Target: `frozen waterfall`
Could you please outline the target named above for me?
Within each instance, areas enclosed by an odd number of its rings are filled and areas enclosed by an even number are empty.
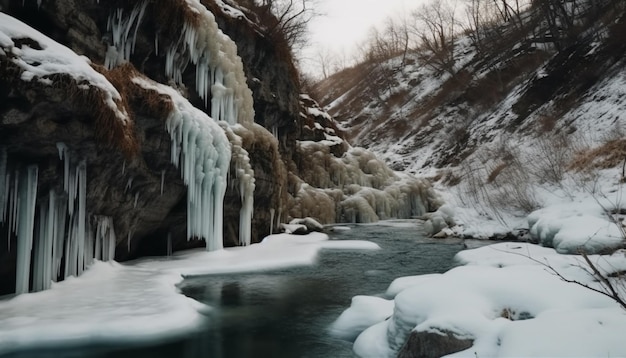
[[[183,71],[190,63],[195,65],[195,88],[207,108],[210,102],[210,117],[191,106],[187,100],[166,86],[156,84],[136,78],[135,82],[145,88],[168,94],[173,100],[176,107],[167,120],[167,129],[172,139],[171,162],[181,169],[181,175],[188,188],[188,239],[203,238],[207,241],[207,250],[222,249],[223,198],[226,190],[226,177],[231,154],[236,171],[235,179],[242,202],[240,217],[240,243],[247,246],[251,241],[251,226],[254,197],[254,172],[250,166],[248,154],[226,126],[222,129],[209,123],[214,121],[226,123],[230,126],[241,125],[248,126],[254,124],[254,114],[252,93],[248,86],[241,59],[237,54],[236,44],[220,30],[213,14],[197,0],[187,0],[178,5],[187,7],[185,12],[187,17],[180,31],[179,39],[165,48],[165,74],[179,84],[183,82]],[[129,13],[119,9],[109,15],[108,25],[112,38],[112,45],[106,55],[107,66],[112,67],[130,59],[136,40],[137,32],[149,2],[141,0]],[[226,131],[229,141],[220,141]],[[155,36],[155,54],[158,40]]]
[[[73,163],[67,147],[62,143],[58,143],[59,157],[63,161],[64,173],[62,192],[58,192],[53,188],[49,190],[48,195],[38,201],[38,167],[34,165],[23,168],[19,165],[14,166],[19,169],[10,170],[8,156],[5,150],[0,151],[0,184],[4,184],[0,200],[0,224],[5,224],[8,229],[6,233],[9,251],[11,239],[15,239],[17,243],[16,290],[17,294],[44,290],[50,288],[52,282],[71,276],[78,276],[96,259],[107,261],[114,258],[116,240],[111,217],[94,217],[94,225],[89,225],[89,219],[86,212],[87,168],[85,161]],[[91,228],[95,225],[97,231],[95,239]]]

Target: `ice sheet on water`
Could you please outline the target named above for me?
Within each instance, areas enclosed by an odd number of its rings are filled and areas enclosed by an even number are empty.
[[[60,345],[98,343],[114,340],[118,342],[134,342],[146,340],[155,340],[184,334],[196,328],[203,322],[199,310],[205,308],[200,303],[177,293],[174,285],[182,279],[181,275],[143,270],[112,263],[97,262],[79,278],[70,278],[63,282],[53,285],[52,289],[41,292],[21,295],[9,300],[0,302],[0,354],[21,349]]]
[[[137,268],[166,270],[188,276],[223,273],[252,272],[296,266],[302,266],[314,264],[317,260],[320,249],[368,250],[376,250],[381,248],[377,245],[368,241],[330,240],[327,235],[320,233],[311,233],[307,235],[295,235],[281,234],[268,236],[261,243],[243,247],[230,248],[213,252],[189,251],[175,254],[171,260],[140,260],[134,264]]]

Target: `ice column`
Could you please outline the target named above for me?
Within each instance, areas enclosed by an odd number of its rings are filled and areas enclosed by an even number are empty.
[[[254,172],[251,166],[249,154],[243,147],[241,137],[235,134],[231,128],[227,126],[222,126],[227,136],[231,143],[232,151],[232,156],[231,160],[235,168],[235,180],[240,196],[242,206],[240,210],[239,233],[239,243],[243,246],[251,245],[251,225],[253,213],[255,182]],[[240,130],[246,130],[240,126]]]
[[[116,237],[112,218],[107,216],[94,216],[95,235],[94,252],[94,258],[103,261],[110,261],[114,259],[116,243]]]
[[[17,255],[16,278],[16,294],[28,293],[29,289],[30,270],[33,235],[35,220],[35,209],[38,179],[38,170],[37,166],[29,166],[26,172],[20,178],[19,192],[18,196],[19,204],[19,212],[17,216]]]
[[[9,186],[9,177],[7,171],[7,156],[6,149],[1,148],[0,151],[0,223],[6,222],[6,209],[8,200]]]

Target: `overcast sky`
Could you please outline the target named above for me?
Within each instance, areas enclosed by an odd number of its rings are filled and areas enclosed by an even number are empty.
[[[354,51],[356,45],[365,41],[369,30],[372,26],[382,24],[387,17],[399,15],[417,8],[425,0],[318,0],[316,9],[321,15],[312,20],[309,27],[311,33],[310,40],[310,45],[305,48],[302,53],[304,71],[313,71],[315,66],[315,57],[321,48],[327,48],[337,53]]]

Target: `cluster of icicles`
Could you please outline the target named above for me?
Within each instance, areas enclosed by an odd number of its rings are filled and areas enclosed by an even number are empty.
[[[181,176],[188,189],[188,211],[187,238],[205,238],[209,251],[223,248],[223,204],[232,149],[238,187],[242,200],[240,223],[240,241],[242,245],[250,244],[253,206],[254,176],[247,151],[241,146],[241,139],[231,131],[228,125],[252,125],[254,116],[252,94],[247,85],[241,60],[237,55],[236,45],[218,27],[213,15],[196,0],[186,0],[185,4],[200,18],[200,24],[196,27],[185,23],[179,42],[166,50],[166,74],[182,84],[182,71],[191,61],[196,67],[196,89],[207,105],[210,96],[212,118],[196,108],[171,87],[140,79],[133,79],[138,85],[170,95],[176,107],[169,115],[166,126],[171,138],[171,162],[181,170]],[[104,216],[88,217],[86,213],[87,167],[84,161],[72,162],[67,147],[61,142],[58,146],[60,159],[64,161],[64,179],[62,192],[51,189],[46,199],[38,201],[38,166],[30,166],[25,169],[9,171],[6,151],[0,152],[0,204],[0,224],[8,228],[8,246],[12,237],[16,237],[17,249],[16,294],[44,290],[57,280],[80,275],[95,259],[105,261],[114,260],[116,239],[112,218]],[[119,9],[110,15],[108,24],[113,43],[107,51],[105,66],[112,68],[129,59],[134,49],[137,32],[148,3],[141,0],[128,15]],[[217,122],[229,123],[223,129]],[[168,238],[168,253],[172,241]],[[154,49],[158,52],[158,38]]]
[[[208,108],[210,98],[212,119],[195,109],[183,98],[169,87],[135,79],[136,84],[170,95],[176,107],[169,117],[166,126],[172,141],[171,162],[181,169],[181,175],[188,188],[188,239],[203,238],[207,241],[207,250],[217,250],[222,248],[223,199],[226,188],[227,169],[230,157],[221,139],[227,130],[202,121],[224,122],[231,126],[239,124],[248,125],[253,123],[254,115],[252,93],[248,87],[241,59],[238,55],[235,43],[219,29],[213,14],[197,0],[187,0],[183,2],[196,17],[194,24],[186,22],[182,28],[178,42],[165,49],[165,74],[179,84],[183,82],[183,70],[191,63],[196,67],[196,90]],[[129,60],[134,50],[138,30],[147,7],[148,1],[139,1],[128,14],[119,8],[109,16],[108,28],[112,35],[112,44],[107,52],[105,64],[110,68]],[[240,139],[234,135],[228,135],[233,154],[232,159],[237,170],[236,178],[242,201],[240,220],[240,243],[247,246],[251,241],[251,225],[253,209],[254,173],[251,168],[248,154],[241,146]],[[155,37],[155,52],[158,56],[158,37]]]
[[[196,67],[196,90],[207,106],[211,101],[211,117],[217,120],[223,120],[230,124],[253,122],[254,114],[252,93],[248,86],[241,58],[237,54],[236,44],[220,30],[213,14],[209,11],[197,0],[187,0],[183,3],[197,16],[195,23],[185,22],[181,31],[178,42],[165,49],[165,74],[179,84],[183,84],[183,70],[191,63]],[[105,58],[105,66],[112,68],[124,62],[129,61],[135,47],[137,33],[149,2],[144,0],[137,3],[128,15],[121,8],[113,12],[108,19],[108,29],[113,37]],[[158,56],[159,50],[158,35],[155,35],[155,51]]]
[[[59,158],[64,161],[63,191],[50,189],[47,198],[37,203],[38,179],[38,166],[32,165],[20,170],[9,170],[7,154],[4,150],[0,152],[0,196],[0,223],[8,228],[7,239],[8,251],[15,249],[17,258],[16,271],[16,294],[49,289],[52,282],[71,276],[79,276],[94,259],[108,261],[114,259],[116,239],[112,219],[105,216],[93,216],[90,221],[86,214],[86,192],[87,170],[85,162],[72,163],[68,150],[64,144],[58,143]],[[16,236],[17,248],[11,248],[10,244],[12,236]],[[32,269],[32,287],[29,285]]]

